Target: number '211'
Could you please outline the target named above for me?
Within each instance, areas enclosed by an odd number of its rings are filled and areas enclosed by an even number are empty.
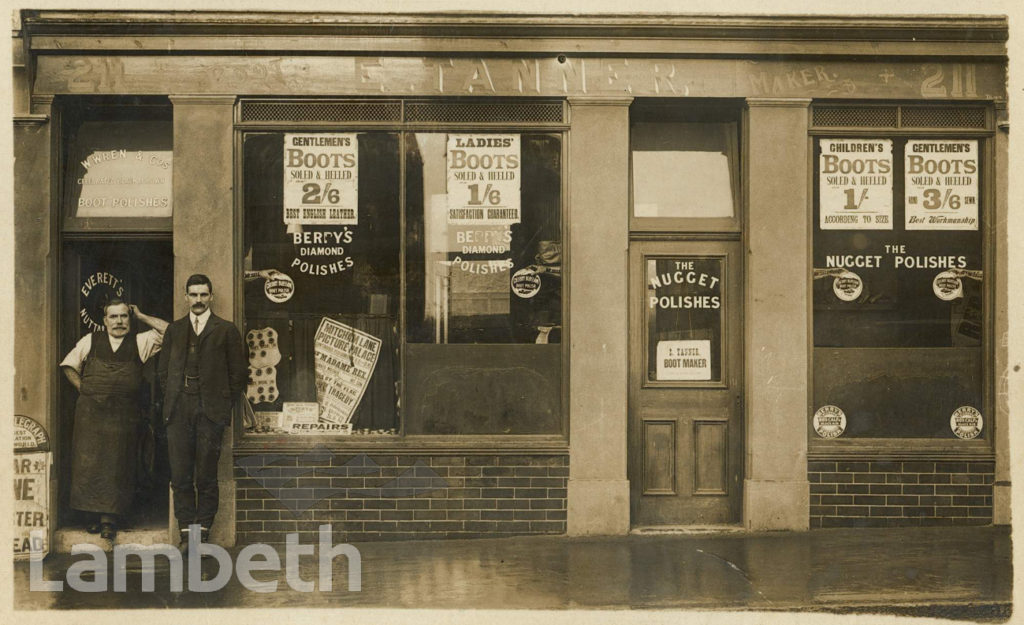
[[[955,64],[947,67],[951,69],[949,80],[950,85],[949,97],[977,97],[976,68],[973,64]],[[926,64],[921,67],[927,74],[921,84],[921,93],[923,97],[932,98],[940,98],[947,97],[947,85],[945,69],[942,65],[934,64]]]

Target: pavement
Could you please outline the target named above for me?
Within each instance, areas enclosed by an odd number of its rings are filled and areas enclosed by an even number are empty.
[[[589,538],[556,536],[485,539],[353,543],[361,558],[361,588],[356,592],[347,587],[349,560],[339,556],[333,562],[333,589],[302,593],[290,587],[284,570],[253,572],[256,581],[278,581],[276,592],[260,593],[244,586],[234,573],[223,589],[212,593],[190,589],[186,564],[182,592],[171,588],[171,567],[164,558],[157,558],[154,591],[142,592],[142,566],[129,564],[125,592],[82,592],[70,589],[68,567],[88,556],[63,554],[47,556],[42,567],[43,580],[65,580],[62,592],[29,591],[30,565],[26,562],[15,563],[15,610],[61,610],[107,608],[306,608],[331,607],[444,609],[629,610],[708,610],[887,614],[998,622],[1011,618],[1012,575],[1010,530],[1006,527],[829,529],[790,533],[744,533],[660,534]],[[307,554],[299,559],[299,578],[315,582],[318,578],[318,558]],[[217,561],[206,557],[201,563],[202,579],[217,580]],[[285,547],[275,546],[283,568],[286,561]],[[235,563],[242,547],[229,550]]]

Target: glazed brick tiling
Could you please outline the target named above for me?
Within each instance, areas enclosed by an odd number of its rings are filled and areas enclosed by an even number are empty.
[[[284,544],[288,533],[298,533],[301,542],[315,541],[320,524],[331,524],[335,542],[483,537],[536,534],[564,534],[566,530],[568,455],[391,455],[339,454],[320,449],[304,453],[284,454],[236,454],[235,459],[237,541],[242,544],[263,543]]]
[[[891,460],[816,460],[808,462],[808,480],[810,484],[810,524],[812,528],[843,527],[885,527],[953,525],[983,525],[992,523],[992,494],[995,462],[922,460],[907,461]]]

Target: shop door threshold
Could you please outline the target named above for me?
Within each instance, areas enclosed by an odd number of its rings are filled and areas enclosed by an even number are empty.
[[[55,531],[53,551],[57,553],[70,553],[73,546],[77,544],[88,544],[97,546],[106,551],[111,551],[113,546],[110,541],[101,538],[99,534],[90,534],[83,528],[67,527]],[[138,529],[124,529],[118,531],[114,544],[119,545],[127,545],[131,544],[145,546],[149,546],[169,543],[169,530],[165,528],[142,528]]]
[[[672,535],[676,534],[685,535],[701,535],[710,534],[741,533],[745,531],[744,527],[740,524],[707,524],[705,525],[659,525],[637,526],[633,527],[630,531],[630,535]]]

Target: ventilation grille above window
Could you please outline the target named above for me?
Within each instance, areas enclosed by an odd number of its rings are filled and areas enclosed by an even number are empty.
[[[825,128],[882,128],[886,129],[907,128],[969,129],[982,130],[988,128],[988,118],[985,107],[974,106],[815,106],[812,115],[812,123],[814,127]]]
[[[838,127],[874,127],[893,128],[897,127],[899,115],[897,107],[849,107],[815,107],[813,113],[813,126]]]
[[[318,102],[314,103],[243,101],[241,105],[241,121],[248,122],[399,122],[401,118],[401,104],[397,102]]]
[[[242,100],[240,107],[239,122],[244,123],[310,123],[379,123],[494,124],[527,125],[565,124],[565,108],[562,101],[485,101],[477,102],[455,101],[408,101],[392,100],[370,101],[300,101]]]
[[[563,108],[561,102],[513,102],[467,103],[415,102],[406,104],[406,122],[463,123],[495,122],[500,123],[563,123]]]
[[[904,107],[902,114],[902,126],[918,128],[934,127],[941,128],[963,128],[982,129],[986,128],[986,114],[985,109],[981,108],[913,107]]]

